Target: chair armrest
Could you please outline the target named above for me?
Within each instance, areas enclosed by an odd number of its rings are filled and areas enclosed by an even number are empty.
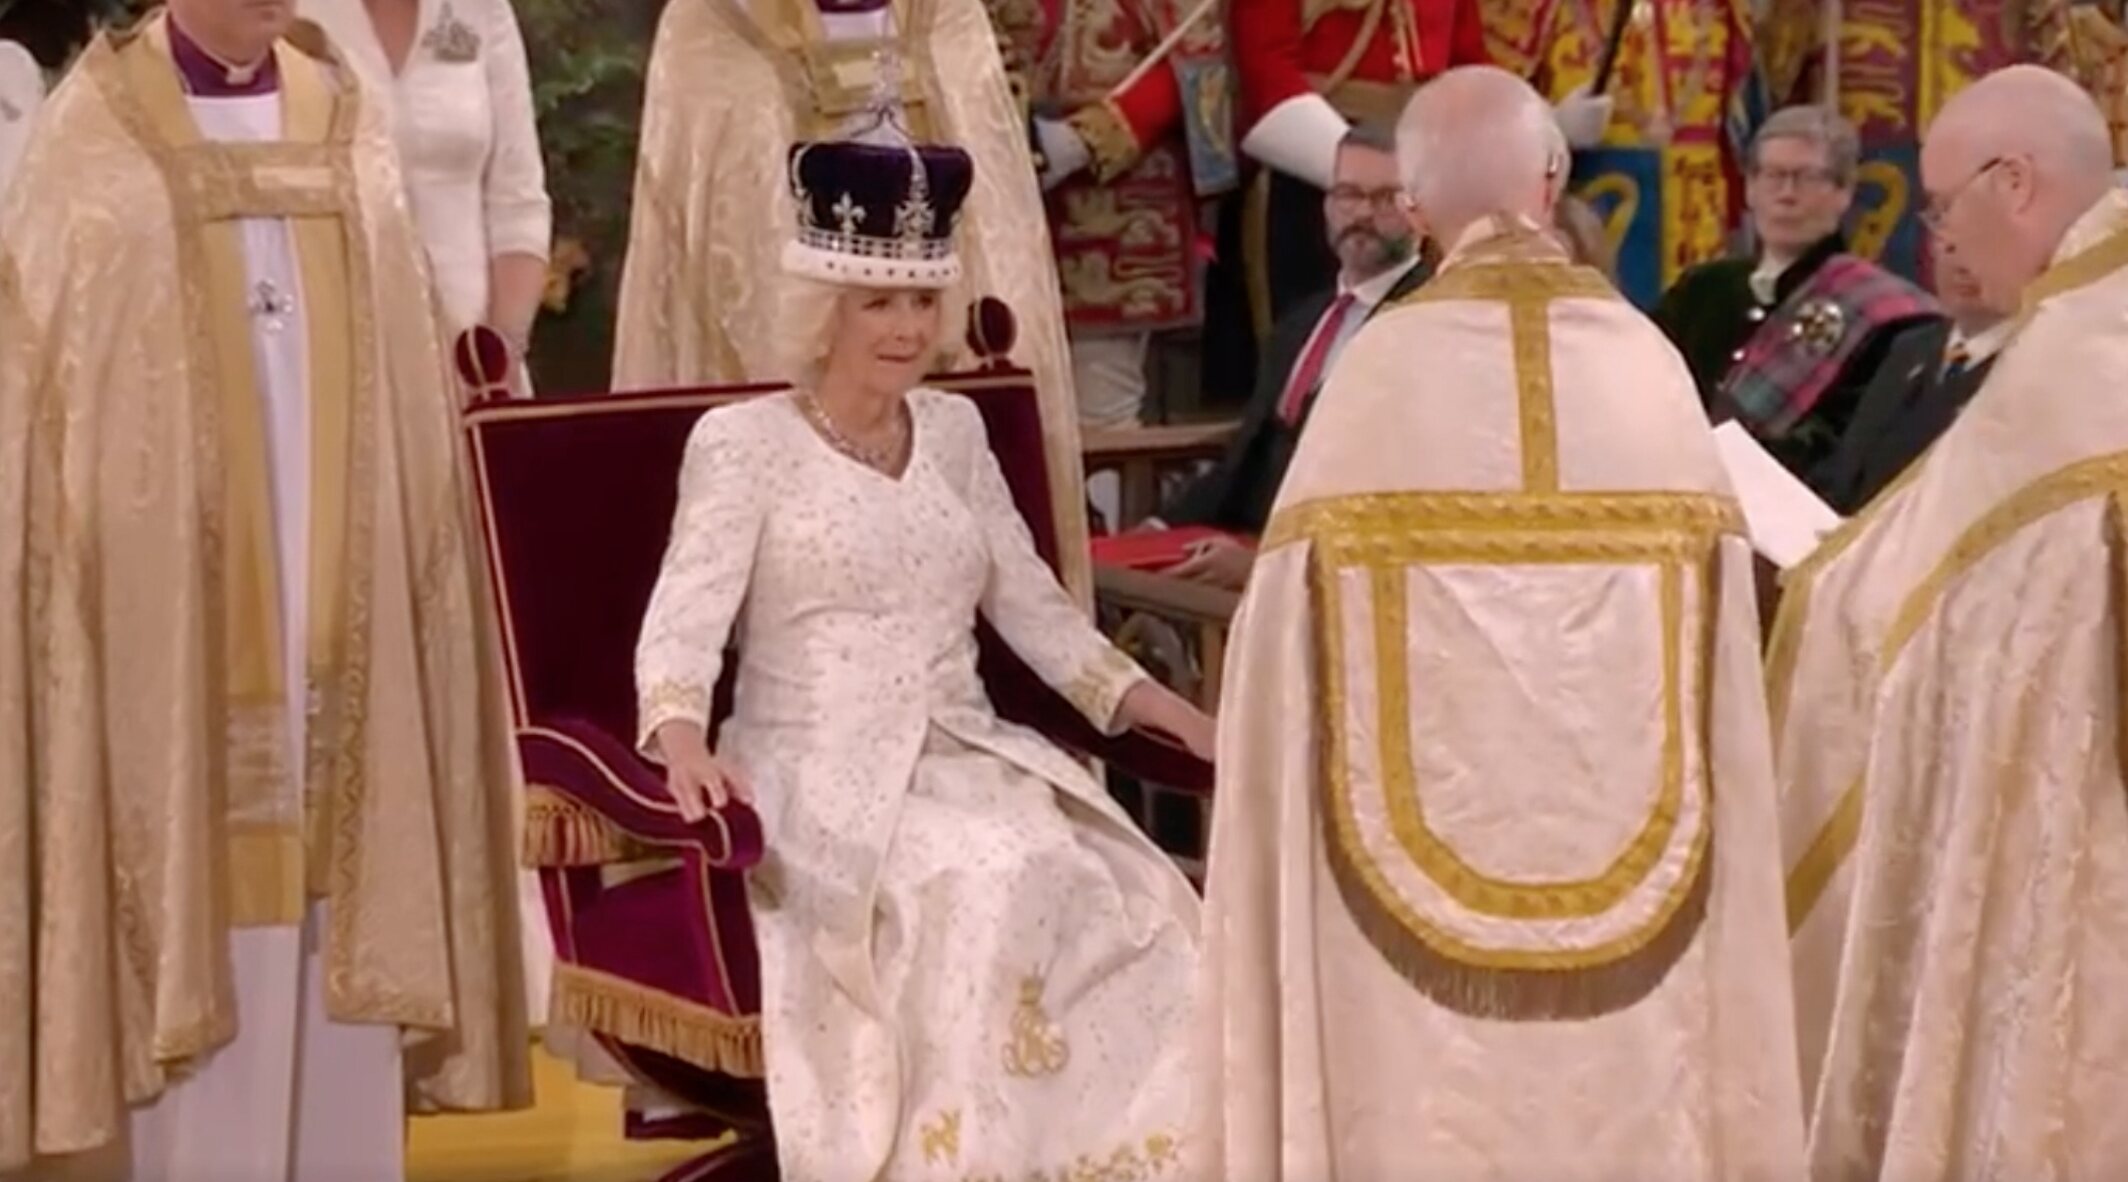
[[[1192,624],[1228,624],[1241,601],[1238,592],[1160,573],[1097,565],[1094,570],[1097,595],[1104,602],[1128,611],[1149,612],[1175,621]]]
[[[1090,431],[1082,437],[1082,453],[1089,467],[1110,466],[1130,460],[1172,461],[1216,458],[1221,455],[1239,426],[1238,420],[1220,420],[1211,422],[1133,426]]]
[[[570,719],[518,730],[518,744],[528,789],[553,793],[569,806],[549,815],[528,815],[526,841],[529,860],[542,865],[592,864],[630,858],[630,846],[667,854],[695,851],[715,870],[744,871],[759,863],[765,848],[760,818],[750,806],[734,801],[694,825],[682,819],[661,775],[631,749],[597,727]]]

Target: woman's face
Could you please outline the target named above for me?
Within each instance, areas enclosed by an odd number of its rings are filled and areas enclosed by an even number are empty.
[[[853,289],[841,294],[827,366],[876,389],[906,390],[915,386],[933,364],[941,326],[942,303],[939,291],[927,288]]]

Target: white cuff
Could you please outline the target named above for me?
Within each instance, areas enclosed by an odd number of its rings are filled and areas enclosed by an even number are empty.
[[[1321,94],[1311,92],[1287,98],[1258,120],[1242,140],[1241,150],[1261,163],[1326,190],[1332,185],[1337,150],[1348,130],[1348,124]]]

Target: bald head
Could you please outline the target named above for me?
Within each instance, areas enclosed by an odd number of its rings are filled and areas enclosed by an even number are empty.
[[[1520,215],[1540,225],[1548,224],[1569,163],[1568,148],[1549,105],[1520,77],[1490,65],[1452,68],[1421,88],[1405,108],[1397,128],[1398,172],[1438,241],[1450,246],[1469,225],[1492,214]]]
[[[1921,177],[1942,251],[1970,272],[1991,302],[2014,307],[2024,286],[2046,268],[2071,225],[2112,186],[2112,146],[2105,119],[2083,88],[2065,76],[2038,66],[2018,64],[1985,76],[1948,101],[1929,128],[1921,157]]]

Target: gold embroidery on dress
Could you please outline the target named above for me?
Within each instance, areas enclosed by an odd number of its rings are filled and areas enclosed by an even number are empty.
[[[1036,1078],[1056,1075],[1069,1063],[1070,1048],[1061,1028],[1052,1021],[1042,1003],[1044,984],[1039,976],[1031,975],[1021,981],[1017,1005],[1010,1023],[1011,1034],[1004,1047],[1004,1066],[1007,1074],[1017,1078]]]
[[[1181,1166],[1181,1140],[1171,1133],[1157,1132],[1132,1141],[1126,1141],[1107,1151],[1080,1155],[1067,1165],[1051,1170],[1037,1169],[1016,1177],[998,1173],[964,1175],[961,1182],[1148,1182],[1174,1174]]]
[[[920,1127],[919,1132],[924,1157],[927,1164],[957,1164],[959,1154],[961,1115],[959,1109],[950,1109],[940,1113],[937,1119]]]
[[[1068,702],[1090,719],[1105,721],[1113,714],[1123,683],[1136,677],[1140,671],[1131,659],[1111,646],[1103,645],[1097,657],[1081,670],[1061,692]]]

